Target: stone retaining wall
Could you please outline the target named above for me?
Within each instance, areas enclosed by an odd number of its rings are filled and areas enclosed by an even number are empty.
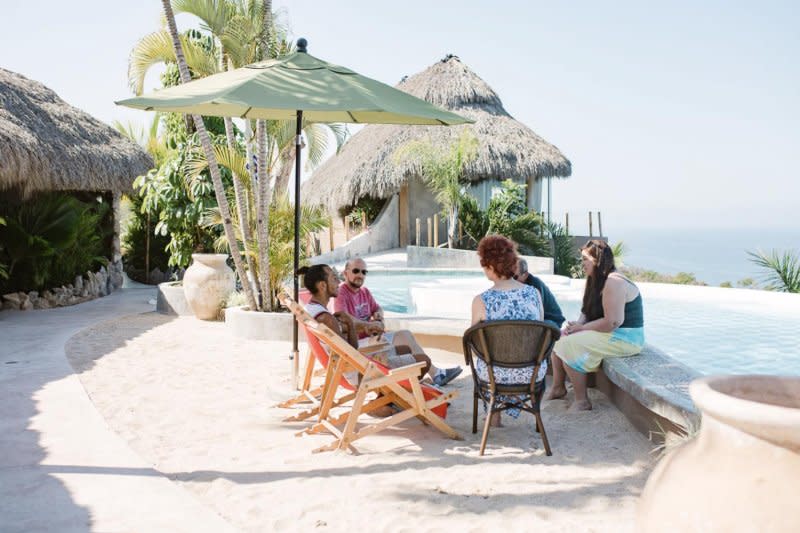
[[[87,301],[110,294],[122,286],[123,280],[123,267],[121,259],[106,266],[102,266],[97,272],[88,272],[83,276],[77,276],[72,284],[46,290],[41,292],[35,291],[9,293],[2,296],[2,309],[27,311],[33,309],[46,309],[73,305]]]

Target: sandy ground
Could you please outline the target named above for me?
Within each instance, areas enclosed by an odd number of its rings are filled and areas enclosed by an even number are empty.
[[[650,445],[598,391],[590,391],[595,411],[568,415],[564,399],[547,403],[542,414],[554,455],[546,457],[531,417],[524,414],[517,421],[505,418],[506,427],[492,430],[485,457],[478,457],[480,434],[471,434],[471,378],[465,373],[450,385],[461,391],[447,419],[466,439],[453,442],[415,420],[355,443],[361,454],[334,453],[312,454],[311,450],[330,441],[328,435],[293,436],[307,424],[281,422],[291,411],[273,406],[290,396],[288,343],[233,339],[223,324],[147,313],[100,324],[75,335],[65,346],[69,360],[99,412],[145,461],[195,495],[198,500],[244,531],[320,529],[334,531],[363,527],[375,531],[485,531],[501,527],[521,531],[544,527],[546,531],[633,531],[636,500],[655,461]],[[432,350],[430,354],[441,367],[463,363],[462,355]]]

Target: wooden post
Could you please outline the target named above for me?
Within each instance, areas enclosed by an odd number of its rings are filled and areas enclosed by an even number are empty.
[[[438,231],[438,214],[434,214],[433,217],[433,245],[434,247],[438,247],[439,242]]]
[[[431,217],[427,217],[427,245],[431,247],[432,239],[432,222]]]
[[[599,210],[597,213],[597,218],[599,235],[602,239],[603,235],[602,224],[601,213]]]
[[[589,236],[590,238],[593,237],[593,222],[592,211],[589,211]]]
[[[565,229],[567,233],[568,235],[569,233],[569,212],[565,213]]]
[[[334,233],[333,218],[329,216],[329,243],[330,247],[329,251],[333,251],[334,247]]]
[[[421,222],[419,218],[416,218],[415,222],[416,224],[416,234],[415,245],[417,246],[421,246],[420,239],[421,241]]]
[[[366,211],[362,211],[361,216],[362,232],[366,231],[367,229],[367,220]]]
[[[349,242],[350,238],[350,231],[349,222],[347,218],[348,217],[343,217],[343,222],[345,230],[345,242]]]

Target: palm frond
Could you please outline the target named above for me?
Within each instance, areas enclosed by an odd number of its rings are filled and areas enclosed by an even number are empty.
[[[173,10],[176,14],[183,13],[192,14],[201,20],[200,25],[202,29],[215,35],[220,35],[225,29],[231,17],[233,16],[235,7],[230,0],[171,0]]]
[[[131,89],[136,95],[142,95],[145,77],[150,68],[160,63],[172,63],[176,62],[171,36],[167,30],[163,29],[147,35],[137,42],[130,54],[128,70],[128,82]],[[202,46],[194,40],[182,35],[180,37],[188,65],[195,77],[203,77],[215,73],[219,70],[216,58]]]
[[[218,164],[229,169],[232,173],[245,187],[249,189],[251,184],[245,156],[243,152],[235,147],[232,151],[229,146],[221,144],[216,144],[213,148]],[[187,158],[184,164],[185,175],[188,185],[193,180],[199,177],[208,167],[208,162],[202,150],[193,150]]]
[[[785,251],[781,253],[777,250],[772,250],[770,255],[758,250],[755,252],[747,251],[751,262],[766,270],[761,279],[767,284],[766,288],[782,292],[800,293],[800,255],[793,251]]]

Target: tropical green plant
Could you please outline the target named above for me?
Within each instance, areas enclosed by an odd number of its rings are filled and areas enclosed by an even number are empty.
[[[48,288],[72,282],[74,277],[107,262],[107,256],[110,251],[110,238],[111,230],[109,203],[91,202],[84,203],[72,196],[62,193],[45,193],[18,205],[4,205],[5,224],[0,225],[0,247],[2,251],[1,260],[8,265],[0,287],[4,291],[12,291]]]
[[[750,277],[745,278],[741,279],[736,282],[736,286],[740,288],[757,289],[758,285],[754,279]]]
[[[478,140],[470,131],[465,129],[456,142],[443,150],[430,141],[412,141],[403,145],[396,150],[393,157],[397,161],[412,160],[421,170],[421,176],[433,193],[448,221],[448,248],[455,248],[456,238],[458,215],[466,183],[464,177],[465,168],[477,158],[478,152]]]
[[[623,240],[611,245],[612,252],[614,257],[615,266],[619,268],[620,267],[624,266],[624,258],[628,251],[628,249]]]
[[[579,278],[583,276],[583,271],[581,265],[580,255],[573,246],[573,239],[566,228],[560,224],[552,221],[546,225],[547,233],[550,237],[552,244],[552,256],[554,259],[554,273],[558,275]]]
[[[8,279],[8,274],[7,265],[3,263],[0,263],[0,279]],[[6,220],[2,217],[0,217],[0,226],[6,225]],[[3,254],[3,246],[0,241],[0,258]]]
[[[762,281],[767,284],[766,289],[771,290],[793,293],[800,293],[800,255],[796,252],[787,250],[782,253],[777,250],[773,250],[768,254],[758,249],[756,252],[748,251],[747,253],[750,257],[750,261],[767,271],[762,277]]]
[[[130,59],[129,81],[134,92],[140,95],[147,70],[157,63],[167,63],[167,70],[162,78],[165,86],[187,81],[192,77],[200,77],[265,59],[278,57],[292,51],[285,29],[274,20],[271,1],[247,0],[172,0],[162,0],[167,28],[145,37],[134,48]],[[208,127],[213,118],[192,117],[203,149],[199,157],[206,160],[218,205],[224,211],[229,211],[228,204],[234,204],[237,218],[251,217],[245,209],[256,209],[256,234],[250,234],[251,228],[245,224],[242,251],[250,271],[256,271],[252,258],[258,256],[261,263],[261,278],[254,280],[256,291],[269,284],[269,211],[268,204],[286,188],[293,168],[295,126],[286,122],[256,120],[256,136],[252,135],[252,120],[245,120],[244,139],[238,136],[230,118],[217,118],[224,126],[229,153],[233,155],[241,151],[241,142],[245,144],[245,163],[253,162],[253,141],[257,146],[258,165],[247,164],[231,167],[233,194],[229,201],[227,191],[219,189],[218,166],[219,149],[205,142],[203,123]],[[346,127],[304,124],[304,132],[308,142],[307,165],[317,165],[327,150],[328,133],[332,132],[339,150],[346,137]],[[200,19],[202,32],[194,30],[178,35],[174,19],[174,12],[193,14]],[[232,253],[238,277],[243,280],[244,271],[239,254]],[[234,230],[226,222],[223,227],[228,243],[234,244]],[[245,292],[252,308],[258,308],[249,284],[245,284]],[[173,129],[178,130],[176,116],[168,113],[165,123]],[[174,142],[168,139],[168,146],[177,146],[186,139],[178,137]],[[274,176],[276,194],[268,187]],[[187,126],[187,136],[192,133]]]
[[[386,199],[378,198],[362,197],[357,204],[345,210],[340,211],[340,214],[352,223],[360,223],[365,217],[368,225],[373,223],[386,203]]]
[[[268,304],[264,303],[264,307],[278,308],[277,295],[292,276],[293,267],[294,206],[284,194],[270,205],[269,248],[269,282],[265,293],[270,295],[272,302]],[[301,211],[301,222],[299,230],[301,239],[300,254],[301,261],[308,257],[310,251],[307,245],[309,235],[328,227],[329,219],[323,208],[303,205]],[[203,222],[206,227],[218,227],[221,222],[221,215],[218,208],[211,208],[206,211]],[[239,241],[243,238],[242,223],[236,216],[233,221]],[[225,242],[221,237],[215,241],[215,249],[224,250]],[[259,257],[254,257],[256,269],[254,275],[258,277],[260,264]],[[255,229],[255,217],[250,216],[247,223]]]
[[[124,224],[121,233],[121,250],[126,273],[131,279],[143,283],[149,283],[149,272],[156,268],[163,272],[170,271],[168,246],[170,241],[169,235],[165,236],[155,233],[154,228],[159,218],[142,209],[143,198],[137,194],[128,197],[124,197],[122,201],[130,204],[131,215]]]
[[[707,284],[697,279],[693,273],[679,272],[673,275],[667,274],[663,274],[658,272],[637,267],[624,266],[618,270],[627,277],[634,281],[650,282],[657,283],[666,283],[688,285],[706,286]]]
[[[201,117],[197,115],[192,115],[193,120],[199,140],[208,161],[209,171],[215,197],[222,215],[222,225],[234,264],[236,273],[241,280],[247,280],[245,272],[231,220],[231,214],[223,183],[221,171],[214,156],[212,142]],[[175,53],[175,61],[178,66],[181,82],[186,83],[192,79],[187,65],[170,0],[161,0]],[[251,308],[258,308],[249,283],[242,284]]]
[[[511,180],[506,180],[502,182],[500,191],[491,199],[485,211],[481,210],[473,197],[464,193],[460,200],[460,218],[467,242],[461,243],[473,249],[483,237],[490,234],[504,235],[518,244],[520,252],[525,255],[551,256],[551,252],[547,241],[544,237],[544,221],[540,215],[527,209],[525,198],[525,185],[516,183]]]
[[[140,213],[149,214],[157,221],[153,230],[156,235],[169,236],[167,248],[170,254],[168,265],[185,269],[190,265],[192,253],[211,250],[218,235],[215,231],[201,225],[205,210],[217,205],[212,181],[207,170],[190,175],[186,169],[187,163],[194,151],[199,148],[200,142],[196,134],[190,137],[185,145],[179,145],[159,167],[136,179],[134,184],[142,198]],[[219,177],[229,188],[231,180],[230,173],[226,167],[218,167]],[[214,141],[219,146],[225,141],[221,136],[215,136]]]

